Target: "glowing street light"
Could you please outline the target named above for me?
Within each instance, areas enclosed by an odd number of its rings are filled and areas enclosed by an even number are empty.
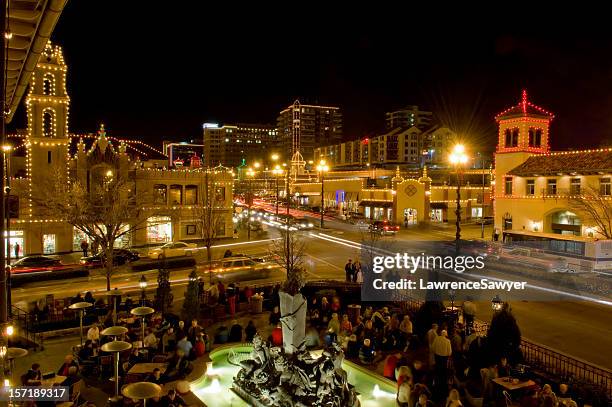
[[[461,185],[463,177],[463,172],[464,166],[468,161],[468,157],[465,152],[465,148],[463,144],[458,144],[453,147],[453,149],[449,157],[450,164],[454,166],[457,173],[457,185],[456,212],[456,236],[455,240],[456,252],[457,256],[460,252],[460,248],[461,230],[460,226],[461,218]]]
[[[321,230],[324,226],[324,174],[329,171],[329,167],[324,159],[321,159],[316,167],[318,173],[321,181],[321,202],[320,215],[321,215],[320,222]]]
[[[143,306],[145,305],[146,297],[146,289],[148,284],[145,275],[142,275],[139,281],[139,286],[141,289],[141,302]]]
[[[503,305],[503,302],[499,295],[495,295],[495,296],[492,300],[492,308],[494,312],[498,312],[502,309]]]

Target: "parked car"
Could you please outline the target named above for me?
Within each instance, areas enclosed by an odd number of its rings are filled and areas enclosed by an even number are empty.
[[[213,274],[213,278],[228,282],[235,281],[267,278],[274,269],[279,267],[276,263],[263,260],[261,261],[255,261],[257,260],[244,256],[246,257],[234,257],[222,259],[221,261],[215,262],[211,271]]]
[[[154,259],[160,259],[163,257],[169,258],[189,255],[193,255],[197,247],[197,245],[193,243],[177,242],[171,242],[159,247],[153,248],[149,251],[147,257]]]
[[[372,223],[369,227],[370,232],[378,233],[382,235],[391,235],[396,233],[400,230],[399,226],[391,222],[386,220],[382,221],[376,221]]]
[[[134,250],[124,249],[113,249],[113,265],[121,265],[138,260],[140,258],[140,254]],[[79,263],[84,266],[91,267],[100,267],[103,265],[103,261],[105,254],[101,252],[94,255],[89,256],[85,257],[81,257]]]

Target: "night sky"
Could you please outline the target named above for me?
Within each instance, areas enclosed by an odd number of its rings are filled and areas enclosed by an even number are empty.
[[[300,2],[301,9],[292,9],[285,3],[275,3],[267,10],[257,1],[248,6],[231,2],[227,8],[212,8],[208,2],[192,1],[69,1],[52,38],[63,47],[68,67],[68,89],[71,99],[70,132],[93,132],[103,121],[111,135],[159,144],[163,139],[176,140],[200,139],[202,122],[275,122],[278,112],[299,97],[302,102],[338,105],[343,109],[345,140],[375,134],[384,128],[384,112],[412,103],[433,111],[441,122],[468,138],[474,151],[494,149],[496,133],[493,115],[519,101],[521,89],[527,88],[531,101],[556,114],[552,129],[552,149],[560,149],[612,145],[612,42],[609,35],[578,29],[559,34],[555,32],[556,20],[548,26],[535,17],[530,25],[490,18],[459,18],[450,11],[446,19],[432,11],[362,8],[351,2],[335,9],[327,3]],[[25,123],[21,110],[12,127]]]

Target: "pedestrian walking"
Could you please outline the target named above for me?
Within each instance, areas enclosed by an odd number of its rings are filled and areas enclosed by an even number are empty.
[[[86,240],[82,240],[80,246],[83,253],[83,256],[86,257],[88,256],[88,251],[89,245],[87,241]]]
[[[494,230],[493,236],[493,240],[497,242],[499,240],[500,232],[499,234],[499,230],[500,229],[496,228]]]
[[[345,273],[346,281],[349,282],[353,281],[353,276],[355,272],[354,264],[353,264],[351,259],[348,259],[348,261],[346,265],[345,266]]]
[[[354,267],[353,280],[351,281],[361,283],[363,282],[363,273],[361,265],[359,261],[360,260],[356,260],[353,266]]]
[[[19,243],[15,243],[14,248],[14,256],[16,259],[19,258],[20,247]]]

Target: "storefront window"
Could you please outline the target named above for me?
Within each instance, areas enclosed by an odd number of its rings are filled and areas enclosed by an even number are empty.
[[[10,238],[7,243],[6,235],[6,231],[4,232],[5,240],[5,255],[10,255],[11,258],[16,258],[23,257],[24,253],[24,246],[23,231],[19,230],[10,230]]]
[[[91,247],[91,242],[89,238],[85,233],[80,230],[76,228],[73,228],[73,251],[80,251],[81,249],[81,243],[82,241],[86,241]]]
[[[43,253],[46,254],[51,254],[56,252],[56,235],[54,234],[43,234]]]
[[[147,241],[150,243],[164,243],[172,241],[172,223],[170,217],[152,217],[147,219]]]
[[[431,221],[434,222],[442,222],[443,220],[443,210],[441,209],[432,209],[431,212]]]
[[[195,185],[187,185],[185,188],[185,204],[188,205],[193,205],[197,203],[197,186]]]
[[[476,208],[472,208],[472,212],[471,210],[472,216],[474,218],[478,218],[482,217],[482,208],[480,207]]]
[[[171,185],[169,194],[170,198],[170,203],[173,205],[181,205],[182,203],[182,186],[180,185]]]
[[[382,220],[384,215],[384,208],[375,207],[374,210],[374,214],[373,219],[376,220]]]

